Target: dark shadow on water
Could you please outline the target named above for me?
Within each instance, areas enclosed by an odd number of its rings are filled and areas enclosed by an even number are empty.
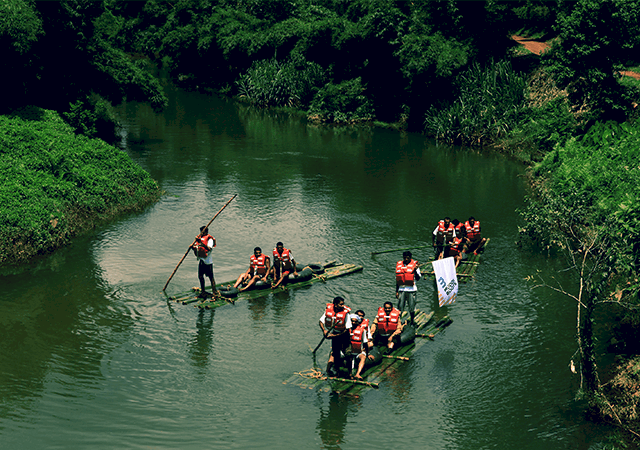
[[[215,310],[210,310],[200,309],[197,316],[195,334],[193,338],[189,343],[188,348],[189,355],[192,361],[193,366],[199,369],[201,374],[205,374],[209,361],[209,357],[213,347],[214,341],[213,321],[215,314]]]

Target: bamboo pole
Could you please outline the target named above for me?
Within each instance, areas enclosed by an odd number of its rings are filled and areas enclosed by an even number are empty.
[[[169,278],[163,288],[163,291],[165,291],[169,283],[176,272],[188,254],[192,247],[197,241],[197,237],[189,247],[177,265]],[[238,194],[234,194],[230,200],[217,212],[205,227],[206,230],[209,226],[215,219],[228,205]]]
[[[387,250],[376,252],[372,252],[371,255],[375,255],[380,254],[393,252],[400,251],[404,251],[414,249],[419,249],[431,247],[434,245],[425,245],[423,246],[418,246],[406,248],[402,248]]]
[[[355,379],[351,379],[335,377],[326,377],[327,380],[335,381],[340,382],[356,384],[365,385],[370,387],[377,388],[379,387],[379,383],[369,382]]]
[[[383,355],[383,358],[396,359],[405,361],[409,361],[411,359],[408,357],[401,356],[387,355]]]

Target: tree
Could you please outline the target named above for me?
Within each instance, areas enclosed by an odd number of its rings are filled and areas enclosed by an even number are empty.
[[[0,61],[0,70],[3,75],[3,85],[13,94],[5,96],[5,108],[13,99],[23,97],[28,89],[28,86],[36,81],[39,74],[38,63],[38,57],[33,52],[33,47],[43,34],[42,21],[34,6],[34,2],[19,0],[9,0],[0,2],[0,46],[3,50],[3,55]]]
[[[577,302],[576,338],[580,355],[580,371],[583,383],[581,391],[593,406],[603,411],[611,409],[611,402],[604,395],[598,373],[598,363],[594,350],[594,325],[597,310],[615,305],[634,312],[640,305],[640,187],[640,127],[628,124],[619,125],[611,122],[592,127],[581,140],[573,139],[549,153],[542,162],[534,167],[532,175],[537,178],[537,196],[531,199],[522,213],[525,225],[521,230],[521,236],[529,238],[548,252],[558,251],[567,256],[570,268],[576,271],[575,287],[571,288],[551,284],[544,279],[542,284],[568,295]]]
[[[584,105],[592,111],[596,117],[602,114],[604,119],[609,118],[619,120],[623,119],[631,104],[618,80],[624,63],[634,59],[633,50],[640,38],[640,2],[636,0],[612,0],[603,2],[599,0],[579,0],[571,9],[562,11],[558,15],[556,27],[558,38],[547,56],[558,82],[568,87],[572,103],[577,106]]]

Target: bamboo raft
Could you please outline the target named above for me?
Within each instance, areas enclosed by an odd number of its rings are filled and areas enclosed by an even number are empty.
[[[329,261],[329,262],[317,264],[324,268],[324,272],[320,274],[314,274],[311,278],[304,281],[290,281],[274,290],[268,287],[264,289],[253,289],[238,293],[237,297],[233,298],[224,298],[226,297],[202,299],[198,297],[200,291],[200,287],[194,287],[189,291],[176,295],[168,297],[168,300],[185,305],[193,303],[195,307],[203,309],[213,309],[239,300],[257,298],[266,296],[273,292],[281,292],[288,289],[308,286],[317,282],[324,282],[329,279],[335,278],[364,270],[362,266],[339,263],[335,261]],[[217,284],[217,288],[225,287],[234,284],[236,280]]]
[[[470,279],[474,277],[480,265],[481,261],[482,252],[477,255],[471,254],[467,255],[467,259],[461,261],[458,266],[456,270],[457,275],[460,283],[466,283]],[[429,277],[433,278],[434,274],[433,270],[429,271],[420,271],[425,277],[429,276]],[[484,248],[489,244],[490,238],[487,238],[485,243]],[[432,260],[422,266],[424,267],[434,261]]]
[[[452,319],[447,316],[431,324],[434,312],[427,313],[416,310],[417,314],[415,318],[416,328],[416,338],[413,343],[394,349],[391,353],[384,355],[382,360],[377,364],[369,367],[365,366],[361,380],[332,377],[325,376],[316,366],[302,372],[297,372],[291,377],[283,382],[284,385],[290,385],[305,389],[321,390],[327,392],[331,391],[342,394],[356,395],[367,387],[378,388],[380,384],[390,372],[405,361],[409,360],[412,355],[430,339],[452,323]],[[402,317],[407,317],[405,312]]]

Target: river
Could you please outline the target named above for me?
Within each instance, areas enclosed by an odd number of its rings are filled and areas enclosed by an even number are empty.
[[[420,135],[381,129],[320,127],[284,113],[256,110],[216,96],[184,91],[167,83],[170,105],[162,114],[140,103],[127,103],[116,109],[124,128],[118,145],[157,180],[167,194],[156,204],[139,214],[129,215],[74,240],[72,244],[0,278],[0,338],[0,444],[3,449],[301,449],[587,449],[600,443],[610,430],[587,421],[581,405],[573,400],[580,381],[567,367],[574,352],[575,303],[551,290],[535,289],[524,278],[539,271],[546,280],[554,276],[570,288],[562,263],[517,248],[518,213],[526,194],[523,167],[496,154],[437,145]],[[452,317],[453,323],[404,362],[376,389],[364,390],[358,397],[282,385],[284,380],[312,365],[311,349],[322,339],[317,322],[327,302],[341,294],[352,308],[365,310],[371,319],[382,302],[394,299],[394,268],[402,252],[371,255],[373,251],[429,244],[435,223],[445,216],[464,220],[472,215],[481,221],[484,235],[491,239],[475,279],[461,286],[456,303],[440,309],[433,280],[418,281],[418,308]],[[364,266],[363,272],[210,310],[168,302],[161,289],[198,231],[236,193],[236,197],[209,228],[217,240],[214,260],[216,281],[234,280],[245,268],[255,245],[267,253],[281,240],[301,263],[335,260]],[[169,295],[198,285],[195,258],[190,254],[167,287]],[[425,261],[432,250],[417,249],[414,258]],[[322,367],[329,347],[326,341],[319,353]]]

